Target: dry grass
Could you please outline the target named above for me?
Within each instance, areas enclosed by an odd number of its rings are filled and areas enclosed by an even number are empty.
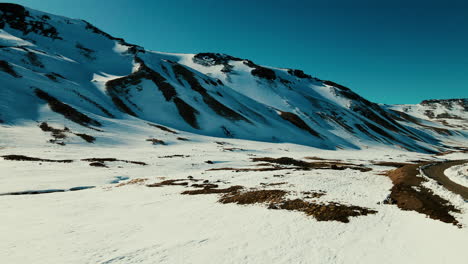
[[[141,185],[145,183],[148,179],[146,178],[137,178],[133,179],[129,181],[121,183],[120,183],[115,187],[120,187],[130,185]]]
[[[307,215],[312,216],[319,221],[337,221],[345,223],[349,223],[349,218],[364,215],[373,214],[377,213],[377,211],[357,206],[350,206],[337,203],[322,204],[304,201],[300,199],[296,199],[292,200],[284,200],[279,203],[270,205],[269,209],[279,209],[293,211],[298,211],[303,212]]]
[[[220,198],[219,202],[225,204],[229,203],[244,204],[269,203],[273,203],[280,202],[283,198],[288,192],[283,190],[252,190],[254,191],[239,192],[235,192],[227,193]]]
[[[414,164],[406,165],[400,168],[388,172],[387,176],[391,179],[394,185],[391,190],[390,196],[384,203],[396,204],[400,209],[414,211],[424,214],[433,219],[439,220],[443,222],[450,223],[456,225],[459,223],[451,213],[460,211],[456,208],[448,201],[433,193],[433,191],[423,186],[422,183],[426,181],[425,179],[417,176],[419,173],[418,168],[423,165],[428,164],[427,163]]]
[[[157,183],[149,184],[145,186],[149,187],[155,187],[172,186],[188,186],[188,179],[173,179],[171,180],[165,180],[161,182]]]
[[[71,163],[74,161],[72,160],[55,160],[38,158],[34,157],[30,157],[22,155],[3,155],[5,156],[1,156],[6,160],[15,161],[33,161],[48,162],[67,163]]]
[[[235,193],[239,191],[245,187],[239,186],[232,186],[227,188],[222,189],[212,188],[206,188],[195,190],[190,190],[182,192],[182,194],[187,195],[192,195],[211,194],[216,194],[231,193]],[[192,187],[194,187],[193,184]]]
[[[85,158],[87,159],[82,159],[82,161],[95,162],[102,162],[100,163],[109,162],[123,162],[132,164],[141,165],[143,166],[148,165],[148,164],[144,162],[127,160],[122,160],[114,158]]]
[[[361,165],[357,165],[349,163],[332,161],[328,161],[308,162],[287,157],[276,158],[266,157],[261,157],[259,158],[252,158],[252,161],[257,162],[266,162],[271,164],[275,164],[289,166],[295,166],[292,168],[302,170],[321,169],[342,170],[349,169],[358,170],[364,172],[370,171],[373,169]]]

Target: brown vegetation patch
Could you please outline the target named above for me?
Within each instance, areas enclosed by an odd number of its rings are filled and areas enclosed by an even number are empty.
[[[192,195],[211,194],[220,194],[231,193],[235,193],[239,191],[245,187],[239,186],[232,186],[227,188],[222,189],[212,188],[206,188],[195,190],[190,190],[182,192],[182,194],[187,195]]]
[[[266,162],[274,164],[285,165],[290,166],[294,166],[293,169],[307,170],[316,169],[321,169],[342,170],[349,169],[358,170],[364,172],[370,171],[373,169],[360,165],[356,165],[349,163],[330,161],[309,162],[298,160],[288,157],[275,158],[267,157],[262,157],[258,158],[252,158],[252,161],[257,162]],[[285,169],[289,168],[279,167]]]
[[[117,185],[116,186],[116,187],[120,187],[128,185],[138,185],[142,184],[148,180],[147,178],[136,178],[126,182],[120,183]]]
[[[396,204],[401,209],[415,211],[428,216],[433,219],[439,220],[447,223],[458,224],[458,221],[450,214],[453,212],[461,212],[448,201],[433,193],[433,191],[423,186],[422,183],[426,181],[423,177],[418,177],[419,172],[418,168],[428,163],[425,163],[407,165],[389,172],[387,174],[391,179],[394,185],[388,198],[384,203]]]
[[[235,147],[231,148],[223,148],[223,151],[229,151],[233,152],[238,151],[245,151],[245,149],[240,148],[236,148]]]
[[[288,192],[283,190],[251,190],[253,191],[239,192],[235,192],[227,193],[220,198],[219,202],[226,204],[229,203],[245,204],[266,203],[271,203],[280,202],[283,198]]]
[[[225,170],[228,171],[241,172],[260,171],[267,171],[286,170],[291,169],[291,168],[276,166],[272,166],[274,167],[256,168],[236,168],[230,167],[214,168],[206,170],[208,171],[221,171]]]
[[[181,193],[185,195],[222,194],[218,201],[223,204],[233,203],[242,205],[261,204],[269,204],[268,209],[277,209],[293,211],[299,211],[314,217],[319,221],[338,221],[348,223],[350,217],[372,214],[377,212],[370,209],[357,206],[345,205],[337,203],[321,204],[304,201],[300,199],[290,200],[284,198],[288,193],[288,191],[276,189],[270,190],[264,190],[253,189],[242,191],[246,188],[237,185],[226,188],[219,189],[217,184],[211,184],[207,181],[202,184],[194,184],[190,187],[200,188],[202,189],[188,190]],[[185,179],[180,179],[176,180],[171,180],[147,186],[152,187],[158,187],[166,185],[180,185],[187,186],[188,184]],[[302,192],[307,196],[304,198],[318,198],[326,194],[322,191],[316,192]],[[285,184],[283,183],[277,183],[276,185]]]
[[[307,215],[312,216],[318,221],[337,221],[345,223],[349,223],[349,217],[354,217],[364,215],[373,214],[377,213],[377,211],[370,209],[357,206],[347,205],[336,203],[321,204],[304,201],[300,199],[296,199],[292,200],[285,200],[276,204],[272,204],[268,207],[271,209],[280,209],[292,211],[298,211],[303,212]]]
[[[148,165],[147,163],[138,161],[122,160],[121,160],[114,158],[88,158],[86,159],[82,159],[82,161],[95,162],[102,162],[100,163],[107,162],[123,162],[132,164],[141,165],[143,166]]]
[[[5,156],[1,156],[6,160],[15,161],[33,161],[48,162],[67,163],[71,163],[74,161],[72,160],[58,160],[44,159],[40,158],[32,157],[21,155],[3,155]]]
[[[191,156],[189,155],[176,154],[172,155],[160,156],[157,158],[186,158]]]
[[[321,191],[306,191],[301,193],[306,196],[303,197],[307,199],[319,198],[327,194],[325,193],[327,192]]]
[[[107,167],[104,163],[98,162],[93,162],[89,164],[90,166],[95,167],[104,167],[108,168]]]
[[[155,187],[172,186],[188,186],[188,184],[187,179],[175,179],[171,180],[165,180],[161,182],[157,183],[149,184],[145,186],[149,187]]]
[[[411,163],[401,162],[397,162],[379,161],[376,161],[372,162],[373,165],[382,166],[394,167],[399,168],[407,165],[411,165]]]
[[[267,186],[277,186],[287,184],[287,182],[278,182],[276,183],[261,183],[259,184],[266,187]]]

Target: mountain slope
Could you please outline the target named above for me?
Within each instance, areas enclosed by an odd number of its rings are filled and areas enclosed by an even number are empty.
[[[89,132],[99,138],[98,130],[106,130],[107,123],[119,120],[134,119],[161,124],[176,129],[209,136],[228,137],[273,142],[288,142],[302,144],[326,149],[359,148],[370,145],[388,145],[416,151],[429,152],[442,150],[446,147],[441,142],[452,136],[466,138],[466,133],[455,127],[430,129],[438,126],[429,121],[421,127],[393,109],[370,102],[345,87],[330,81],[322,81],[299,70],[275,68],[257,65],[253,61],[215,53],[185,54],[172,54],[150,51],[111,36],[85,21],[66,18],[41,12],[13,4],[0,4],[0,79],[3,85],[0,91],[0,122],[16,126],[28,121],[60,120],[63,116],[77,124],[89,128]]]

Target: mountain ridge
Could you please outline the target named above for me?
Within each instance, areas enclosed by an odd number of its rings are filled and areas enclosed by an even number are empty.
[[[381,105],[368,101],[348,88],[331,81],[325,81],[309,75],[298,69],[284,69],[258,65],[252,61],[218,53],[179,54],[150,51],[112,36],[83,20],[71,19],[38,11],[14,4],[0,4],[0,51],[1,80],[5,84],[0,101],[0,121],[14,125],[19,120],[41,121],[43,117],[37,110],[46,104],[51,112],[55,112],[74,122],[82,114],[106,127],[106,120],[136,118],[144,122],[158,123],[175,129],[208,136],[227,137],[274,142],[290,142],[328,149],[361,148],[370,145],[398,146],[405,149],[426,152],[442,151],[449,146],[442,142],[454,136],[463,140],[467,137],[465,128],[432,121],[426,116],[404,116],[398,107]],[[448,113],[443,119],[452,117]],[[19,105],[35,106],[26,108]]]

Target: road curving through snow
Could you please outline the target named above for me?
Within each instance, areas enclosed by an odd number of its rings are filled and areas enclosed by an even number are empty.
[[[468,187],[468,163],[465,163],[465,164],[453,166],[445,170],[444,173],[448,178],[454,182],[463,186]]]
[[[457,160],[453,161],[449,161],[431,164],[421,167],[422,172],[428,177],[435,180],[449,190],[454,193],[461,195],[465,201],[468,201],[468,187],[462,185],[456,182],[455,182],[444,173],[446,170],[455,166],[465,165],[465,169],[467,163],[468,165],[468,160]]]

